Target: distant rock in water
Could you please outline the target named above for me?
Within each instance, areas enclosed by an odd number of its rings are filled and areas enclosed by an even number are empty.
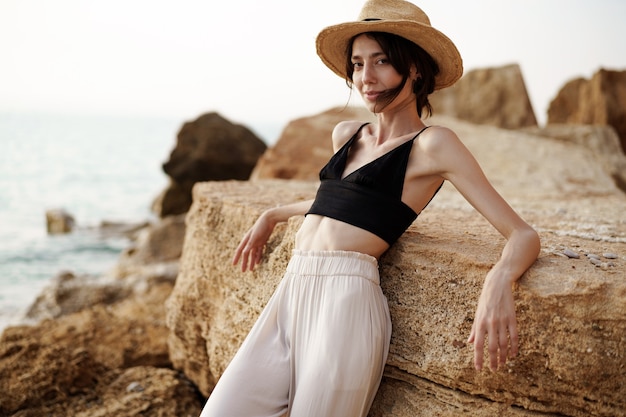
[[[51,209],[46,211],[46,217],[47,233],[52,235],[57,234],[63,234],[71,232],[75,225],[75,220],[73,216],[63,209]]]
[[[201,116],[195,120],[183,124],[177,136],[177,142],[167,162],[163,164],[163,170],[170,178],[170,185],[157,200],[153,206],[153,210],[161,217],[185,213],[191,205],[191,189],[196,182],[206,181],[237,180],[247,180],[258,159],[268,146],[250,130],[242,125],[233,124],[216,113],[212,112]]]

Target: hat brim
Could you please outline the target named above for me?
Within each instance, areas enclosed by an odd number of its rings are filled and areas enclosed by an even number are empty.
[[[444,34],[431,26],[424,25],[416,22],[403,20],[381,20],[379,21],[362,21],[345,23],[327,27],[320,32],[316,40],[316,46],[317,52],[324,64],[341,77],[346,79],[346,52],[350,39],[359,34],[367,32],[385,32],[400,36],[420,46],[433,58],[438,65],[440,72],[435,78],[435,89],[441,89],[452,85],[462,76],[463,70],[462,59],[458,50],[452,41]]]

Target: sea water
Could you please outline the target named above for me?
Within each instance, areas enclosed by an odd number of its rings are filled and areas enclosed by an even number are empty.
[[[8,325],[17,323],[42,289],[54,276],[63,271],[95,275],[104,273],[115,265],[121,252],[130,243],[121,237],[113,237],[96,232],[103,221],[139,223],[152,219],[150,206],[155,197],[167,186],[168,180],[161,167],[176,144],[176,135],[183,121],[174,119],[0,113],[0,332]],[[72,233],[61,235],[47,235],[45,217],[46,209],[63,209],[74,217],[77,227]]]

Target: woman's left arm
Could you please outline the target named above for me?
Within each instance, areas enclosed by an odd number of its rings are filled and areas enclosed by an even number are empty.
[[[518,337],[512,285],[537,259],[540,249],[540,241],[537,232],[518,215],[491,185],[474,157],[453,132],[444,128],[437,128],[435,137],[430,141],[432,148],[429,153],[435,164],[441,169],[440,175],[452,183],[471,205],[485,217],[507,240],[500,258],[487,275],[479,298],[474,321],[468,341],[474,345],[474,362],[477,370],[482,370],[484,346],[487,344],[489,356],[489,367],[493,372],[506,362],[507,357],[515,357],[518,349]]]

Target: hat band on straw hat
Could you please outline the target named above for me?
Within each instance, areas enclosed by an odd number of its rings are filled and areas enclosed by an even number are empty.
[[[428,16],[417,6],[407,1],[401,0],[368,0],[364,5],[357,21],[339,24],[327,27],[320,32],[316,40],[316,46],[317,52],[324,64],[335,73],[344,79],[348,78],[345,67],[347,59],[346,54],[350,40],[361,33],[372,32],[385,32],[400,36],[416,44],[426,51],[438,65],[440,72],[435,78],[435,89],[440,89],[451,85],[459,79],[463,72],[463,65],[461,56],[453,42],[443,33],[431,26]]]

